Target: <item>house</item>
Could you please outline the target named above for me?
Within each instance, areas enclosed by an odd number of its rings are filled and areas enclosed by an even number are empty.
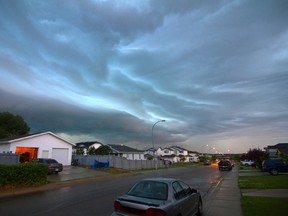
[[[168,161],[171,163],[176,163],[181,161],[186,162],[199,162],[198,153],[189,151],[188,150],[178,146],[170,146],[172,147],[160,148],[150,148],[145,151],[146,158],[148,156],[152,157],[154,156],[158,158],[162,158],[163,160]]]
[[[149,147],[151,148],[146,148],[148,149],[144,150],[145,154],[145,158],[147,159],[158,158],[161,156],[162,152],[162,148],[158,147],[158,148]]]
[[[271,158],[276,158],[280,157],[280,155],[281,153],[286,154],[288,155],[288,143],[279,143],[273,146],[268,146],[265,148],[266,152],[269,156]]]
[[[79,150],[83,151],[83,155],[87,155],[87,153],[88,149],[94,147],[96,149],[100,147],[102,145],[104,145],[100,142],[96,141],[90,141],[88,142],[82,142],[76,143],[74,147],[73,148],[73,154],[75,154],[77,150]]]
[[[181,156],[188,156],[188,150],[178,146],[173,146],[169,148],[173,150],[174,150],[174,154]]]
[[[191,162],[199,162],[200,161],[199,157],[199,153],[198,152],[188,151],[188,155],[190,163]]]
[[[113,144],[108,144],[108,145],[111,149],[113,154],[117,156],[125,158],[129,160],[144,160],[144,151],[139,150],[131,148],[131,147],[126,146],[122,144],[121,145]]]
[[[65,140],[62,138],[51,132],[41,132],[43,133],[38,133],[27,135],[21,136],[2,139],[0,141],[0,152],[6,153],[9,152],[13,153],[20,154],[20,162],[28,162],[34,159],[39,158],[52,158],[56,160],[64,165],[70,165],[72,156],[72,148],[75,144]]]

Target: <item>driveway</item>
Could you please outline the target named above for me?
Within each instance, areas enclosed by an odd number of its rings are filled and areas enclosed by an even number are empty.
[[[75,166],[64,166],[63,171],[57,174],[52,174],[47,176],[47,180],[50,182],[58,182],[74,180],[81,179],[93,178],[98,177],[104,176],[108,176],[111,174],[103,172],[99,170],[94,169],[86,168]]]

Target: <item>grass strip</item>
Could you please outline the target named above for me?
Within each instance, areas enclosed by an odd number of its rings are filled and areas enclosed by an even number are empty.
[[[270,175],[268,176],[239,176],[238,178],[239,188],[242,189],[288,189],[288,175],[278,175],[276,176]]]
[[[286,216],[288,211],[288,207],[287,202],[288,204],[288,198],[261,197],[257,197],[243,196],[241,199],[241,203],[243,214],[243,216]]]

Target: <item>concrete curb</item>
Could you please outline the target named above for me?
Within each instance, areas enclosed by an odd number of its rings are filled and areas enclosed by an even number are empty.
[[[242,212],[240,200],[241,199],[241,195],[240,190],[238,186],[238,169],[237,167],[230,171],[225,171],[227,172],[223,177],[219,184],[218,185],[212,193],[207,204],[207,210],[204,215],[207,216],[242,216]]]

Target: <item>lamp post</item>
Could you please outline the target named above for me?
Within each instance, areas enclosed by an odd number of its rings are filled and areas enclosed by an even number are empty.
[[[156,122],[155,122],[152,127],[152,139],[153,153],[153,160],[155,160],[155,154],[154,139],[154,135],[153,131],[154,133],[154,128],[156,124],[161,122],[165,122],[165,120],[160,120]]]

